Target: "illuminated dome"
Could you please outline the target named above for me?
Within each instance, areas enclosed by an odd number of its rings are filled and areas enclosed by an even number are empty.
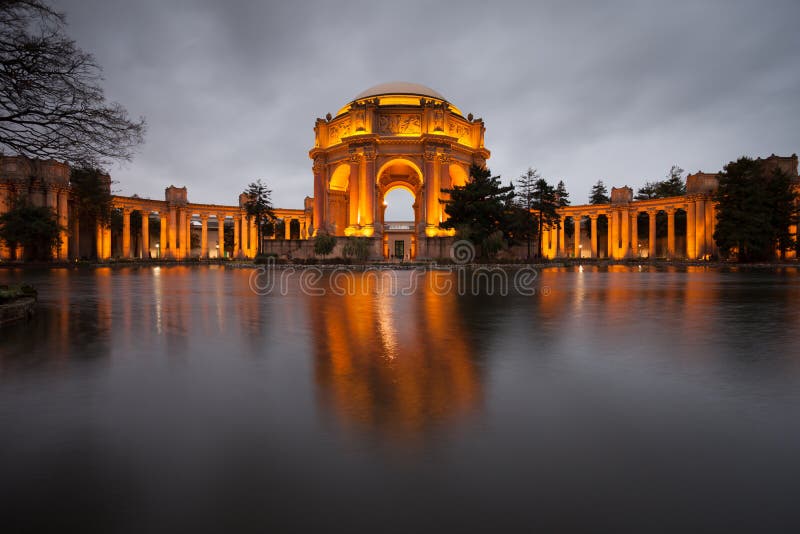
[[[356,96],[353,100],[360,100],[366,98],[385,95],[412,95],[425,96],[445,101],[448,101],[442,94],[424,85],[407,82],[398,81],[394,82],[389,82],[376,85],[363,91]]]
[[[463,117],[463,113],[440,93],[424,85],[408,82],[397,81],[379,84],[362,91],[351,101],[337,112],[337,117],[347,112],[352,104],[363,101],[376,99],[379,106],[420,106],[420,97],[425,97],[432,100],[446,103],[449,110]]]

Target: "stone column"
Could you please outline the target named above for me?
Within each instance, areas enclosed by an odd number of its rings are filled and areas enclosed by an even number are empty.
[[[146,210],[140,210],[141,216],[141,222],[142,226],[141,230],[142,236],[141,243],[142,241],[142,259],[150,259],[150,249],[149,220],[150,212]]]
[[[607,249],[606,258],[612,258],[614,249],[613,244],[613,230],[612,232],[613,224],[613,212],[609,213],[606,213],[607,223]]]
[[[361,225],[367,227],[367,234],[374,232],[375,214],[375,187],[376,183],[375,172],[375,161],[376,155],[373,149],[365,149],[363,163],[361,166],[361,176],[360,189],[362,193],[363,204],[363,208],[361,216]],[[289,239],[288,226],[287,228],[287,239]]]
[[[316,233],[323,227],[325,208],[324,209],[325,193],[327,189],[327,175],[325,165],[321,156],[317,156],[314,161],[313,167],[314,177],[314,193],[313,216],[313,223]],[[238,231],[239,225],[238,219],[234,217],[235,225],[235,255],[238,256],[241,250],[240,248]]]
[[[634,209],[630,216],[630,255],[636,258],[640,257],[638,242],[638,212]]]
[[[185,209],[178,209],[178,235],[179,243],[177,249],[177,257],[182,259],[188,257],[190,249],[189,237],[187,234],[187,218]]]
[[[565,248],[565,216],[561,215],[559,219],[558,238],[558,257],[566,257]]]
[[[131,256],[130,243],[131,245],[130,224],[130,220],[131,210],[128,208],[123,208],[123,218],[122,241],[122,258],[128,258]]]
[[[577,215],[573,216],[574,230],[574,241],[573,245],[575,258],[580,258],[581,252],[581,223],[582,215]]]
[[[291,220],[293,219],[285,218],[285,239],[289,241],[291,237],[291,233],[290,229],[291,225]]]
[[[219,247],[218,258],[225,258],[225,241],[224,232],[225,218],[225,214],[219,213],[217,214],[218,228],[218,239],[217,239]]]
[[[177,208],[173,207],[169,207],[169,226],[168,230],[169,234],[168,251],[162,250],[162,254],[167,255],[171,258],[178,258],[177,249],[178,219]]]
[[[706,242],[705,227],[706,214],[705,213],[705,202],[703,198],[698,198],[695,203],[695,210],[696,232],[695,243],[696,249],[695,257],[701,259],[705,256],[706,252],[705,246]]]
[[[439,224],[438,211],[438,195],[439,191],[438,174],[438,160],[436,157],[435,149],[426,147],[424,156],[425,160],[425,176],[423,179],[426,197],[426,234],[430,237],[438,233],[437,228]]]
[[[612,219],[610,227],[610,232],[612,236],[612,248],[609,252],[609,256],[617,259],[619,258],[620,242],[620,211],[616,210],[612,210]]]
[[[237,258],[241,256],[240,226],[240,222],[239,218],[235,217],[233,218],[234,226],[234,235],[233,252],[233,256]]]
[[[255,218],[251,218],[249,222],[250,248],[250,256],[254,258],[257,253],[258,249],[258,234],[256,228]]]
[[[207,259],[209,255],[208,252],[208,214],[200,214],[201,224],[201,258]]]
[[[705,238],[706,236],[705,245],[705,254],[716,255],[715,244],[713,237],[715,213],[715,203],[712,198],[708,198],[705,203]]]
[[[696,250],[696,205],[693,199],[690,199],[687,208],[687,215],[686,248],[687,249],[686,254],[687,259],[692,260],[697,259]]]
[[[360,166],[361,156],[356,153],[351,153],[350,158],[350,174],[348,182],[349,197],[349,209],[348,222],[347,226],[354,229],[360,224],[360,204],[359,200]]]
[[[656,225],[657,211],[651,210],[648,212],[649,222],[648,253],[649,259],[653,259],[657,256],[656,237]]]
[[[46,200],[46,206],[56,214],[57,208],[57,189],[53,186],[48,186],[45,190]]]
[[[676,211],[675,208],[667,208],[668,225],[667,248],[667,257],[672,260],[675,256],[675,215]]]
[[[243,212],[240,218],[241,222],[241,245],[243,256],[248,257],[250,256],[250,250],[249,237],[248,233],[249,227],[246,214]]]
[[[168,214],[163,212],[159,212],[160,227],[159,244],[159,250],[157,256],[159,259],[165,255],[167,251],[165,250],[168,243],[169,227],[168,229],[169,222],[168,218]]]
[[[591,249],[591,258],[598,258],[598,232],[597,225],[598,215],[590,215],[590,227]]]
[[[631,253],[631,248],[630,244],[631,240],[630,215],[628,209],[624,209],[620,212],[621,222],[621,228],[620,232],[621,242],[620,258],[630,257]]]
[[[65,261],[69,259],[69,243],[70,239],[69,228],[69,191],[65,189],[58,192],[58,222],[60,227],[61,243],[58,256],[60,259]]]

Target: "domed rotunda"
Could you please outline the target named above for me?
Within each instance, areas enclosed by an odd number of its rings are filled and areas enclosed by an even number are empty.
[[[361,236],[373,238],[373,256],[390,257],[390,228],[384,221],[386,195],[397,188],[404,189],[413,196],[414,223],[404,228],[407,236],[393,236],[406,238],[405,249],[409,258],[439,255],[440,244],[431,242],[453,234],[439,226],[446,218],[442,201],[447,196],[440,191],[467,182],[470,164],[484,165],[490,153],[484,146],[484,121],[465,115],[440,93],[426,86],[405,82],[391,82],[374,86],[360,93],[334,115],[316,121],[314,147],[310,151],[314,174],[313,233],[326,232],[335,236]]]

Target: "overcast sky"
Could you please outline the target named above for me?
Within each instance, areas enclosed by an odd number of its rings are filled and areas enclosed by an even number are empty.
[[[299,207],[314,188],[309,157],[315,119],[336,111],[365,88],[382,82],[400,80],[421,83],[441,92],[456,106],[485,120],[490,169],[508,182],[532,166],[550,180],[564,179],[574,203],[585,203],[592,183],[601,178],[609,185],[638,187],[647,180],[662,179],[673,163],[689,171],[714,171],[741,155],[791,154],[800,151],[800,1],[525,2],[479,1],[312,2],[59,0],[53,4],[67,14],[69,34],[104,67],[106,95],[149,123],[146,141],[132,162],[111,169],[118,192],[162,199],[166,185],[188,186],[190,202],[233,204],[248,182],[261,177],[272,189],[276,207]]]

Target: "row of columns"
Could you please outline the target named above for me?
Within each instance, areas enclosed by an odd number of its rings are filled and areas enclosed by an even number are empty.
[[[190,257],[191,253],[190,243],[192,214],[188,210],[171,205],[166,213],[159,213],[160,229],[158,256],[165,258],[182,259]],[[254,257],[257,252],[257,234],[255,220],[242,213],[237,213],[232,217],[234,229],[233,257]],[[123,208],[122,249],[122,258],[132,258],[131,241],[131,231],[130,218],[132,211],[139,210],[142,214],[142,257],[149,257],[150,248],[149,219],[151,212],[145,209]],[[97,255],[101,260],[111,258],[110,228],[98,228]],[[212,213],[200,213],[201,231],[200,258],[209,258],[208,221]],[[218,224],[217,235],[218,257],[224,256],[225,246],[224,223],[227,216],[223,213],[216,213]],[[291,219],[285,219],[285,239],[289,240],[291,236]]]
[[[627,205],[608,209],[604,212],[584,214],[578,213],[562,216],[561,224],[546,229],[542,237],[544,255],[550,258],[567,256],[564,226],[563,222],[566,216],[571,216],[574,222],[575,232],[572,255],[576,257],[582,256],[582,240],[581,223],[583,218],[588,216],[590,220],[590,258],[599,257],[597,220],[600,215],[606,215],[608,221],[607,244],[608,256],[614,259],[622,259],[630,257],[639,257],[638,242],[638,214],[645,211],[649,217],[648,234],[648,257],[656,257],[656,219],[659,208],[639,209]],[[713,239],[716,217],[716,204],[707,197],[697,196],[688,198],[688,202],[681,206],[667,206],[661,209],[666,212],[668,220],[667,245],[667,257],[676,258],[675,233],[675,214],[679,207],[685,207],[687,215],[686,248],[684,257],[691,260],[704,258],[716,253],[717,249]]]

